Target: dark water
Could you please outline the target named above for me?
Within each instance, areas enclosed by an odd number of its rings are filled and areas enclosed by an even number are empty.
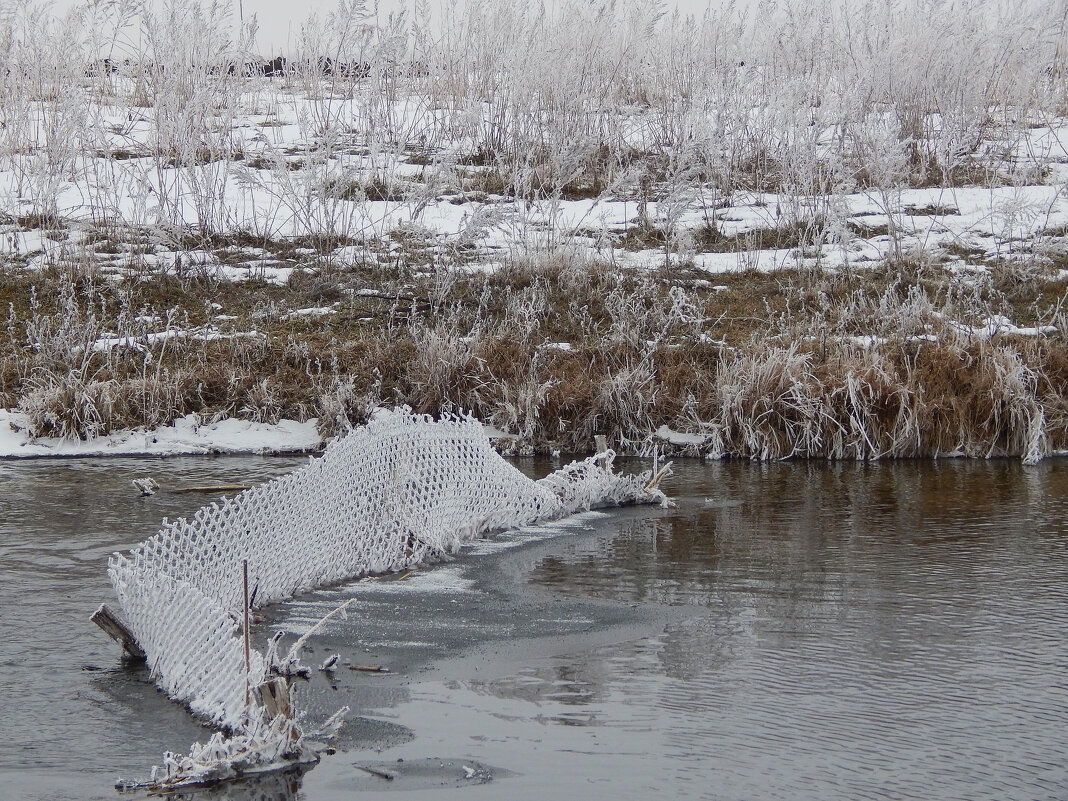
[[[693,779],[709,798],[1068,798],[1068,474],[1063,463],[1032,469],[1009,463],[953,463],[942,464],[717,466],[684,472],[671,488],[684,499],[679,518],[634,522],[614,536],[580,544],[538,565],[532,579],[562,592],[624,600],[700,605],[708,611],[606,660],[622,695],[638,695],[635,705],[655,711],[661,786]]]
[[[1068,776],[1068,463],[1056,459],[1030,469],[1011,462],[923,462],[873,465],[683,463],[664,489],[678,499],[678,510],[633,509],[586,517],[554,531],[508,536],[399,582],[362,582],[314,595],[272,611],[270,624],[297,632],[340,599],[357,596],[357,613],[316,640],[307,663],[336,650],[351,664],[383,664],[394,671],[380,676],[346,670],[315,677],[304,693],[313,717],[347,704],[354,708],[336,754],[307,774],[196,797],[331,801],[382,789],[430,798],[565,798],[851,799],[1067,799]],[[183,484],[250,482],[277,474],[300,460],[243,458],[0,463],[0,693],[5,707],[0,753],[0,798],[110,798],[113,779],[144,774],[165,749],[182,750],[209,733],[153,689],[143,672],[121,669],[116,650],[85,618],[109,595],[105,557],[152,534],[162,516],[187,513],[207,499],[168,491]],[[128,479],[148,473],[165,487],[153,498],[138,498]],[[359,768],[410,765],[391,782]],[[426,767],[433,756],[452,772],[441,781]],[[493,781],[464,782],[468,762]]]
[[[105,571],[109,553],[130,548],[157,530],[162,517],[189,514],[212,496],[173,493],[173,489],[189,485],[261,481],[299,464],[301,460],[253,458],[231,459],[182,458],[166,460],[146,459],[0,461],[0,702],[3,706],[0,746],[0,799],[77,799],[105,795],[119,775],[143,775],[167,749],[182,751],[209,734],[178,706],[167,702],[153,688],[144,671],[123,670],[115,647],[87,618],[101,602],[115,602]],[[158,495],[143,498],[130,484],[131,478],[153,475],[164,487]]]

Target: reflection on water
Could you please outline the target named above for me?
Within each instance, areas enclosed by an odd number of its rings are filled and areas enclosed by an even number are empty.
[[[674,604],[723,604],[741,581],[754,592],[761,588],[778,603],[812,600],[850,602],[854,592],[888,590],[904,599],[911,589],[927,587],[933,577],[946,581],[941,590],[963,602],[995,571],[1001,585],[1019,575],[1018,558],[1036,558],[1036,546],[1051,556],[1063,556],[1068,548],[1063,516],[1068,509],[1068,472],[1059,461],[1028,469],[1012,462],[831,465],[802,464],[681,466],[668,491],[681,500],[678,516],[629,520],[619,532],[606,533],[596,542],[585,541],[541,562],[531,579],[562,593]]]
[[[503,555],[460,558],[450,567],[465,591],[446,582],[424,593],[361,595],[353,661],[364,662],[398,638],[399,620],[427,622],[419,637],[433,657],[471,644],[486,646],[463,679],[441,680],[420,675],[370,676],[344,670],[307,698],[307,709],[322,717],[359,698],[338,744],[344,751],[306,775],[274,775],[177,797],[207,801],[335,801],[390,782],[354,768],[451,754],[461,771],[432,791],[435,801],[470,796],[465,765],[498,765],[493,790],[510,799],[663,797],[725,799],[1056,799],[1068,796],[1068,526],[1068,463],[1057,459],[1029,469],[1012,462],[921,462],[867,465],[681,463],[665,489],[678,499],[679,510],[634,509],[596,518],[553,541]],[[161,517],[187,514],[211,498],[171,492],[180,485],[261,481],[303,461],[245,458],[0,463],[0,599],[5,633],[0,639],[0,694],[5,700],[0,766],[1,797],[24,799],[114,799],[113,780],[140,776],[167,750],[183,750],[210,735],[188,713],[153,689],[145,671],[120,666],[115,647],[87,622],[88,613],[111,595],[104,571],[109,552],[131,547],[157,529]],[[659,608],[669,606],[655,624],[595,647],[579,638],[598,635],[596,609]],[[543,644],[526,645],[523,659],[491,671],[495,644],[536,600]],[[140,498],[128,481],[148,473],[164,486],[157,496]],[[488,576],[501,583],[498,597],[477,589]],[[508,588],[515,574],[544,593]],[[554,637],[580,644],[554,651]]]
[[[309,768],[304,767],[261,775],[243,777],[237,781],[201,788],[191,788],[175,793],[168,793],[165,797],[171,801],[294,801],[298,799],[304,775]]]
[[[682,496],[678,517],[629,521],[618,533],[581,539],[535,566],[530,580],[559,592],[625,601],[695,606],[705,610],[652,639],[609,649],[573,667],[601,690],[587,697],[602,726],[627,727],[636,708],[660,768],[673,765],[671,783],[707,782],[707,797],[1061,798],[1068,794],[1063,744],[1068,738],[1068,473],[1062,461],[1030,469],[1010,462],[827,466],[806,464],[684,466],[670,491]],[[495,695],[550,701],[553,678],[545,669],[476,688]],[[617,714],[624,701],[631,715]]]

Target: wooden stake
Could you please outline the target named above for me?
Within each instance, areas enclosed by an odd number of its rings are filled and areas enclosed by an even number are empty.
[[[609,447],[607,438],[604,434],[595,435],[595,448],[596,454],[601,454],[607,451]],[[601,467],[605,466],[604,460],[601,459],[594,463]]]
[[[284,678],[277,678],[268,681],[258,687],[257,692],[261,705],[266,709],[270,718],[274,719],[280,715],[288,720],[293,720],[293,709],[288,685]]]
[[[243,562],[243,625],[244,651],[246,672],[245,681],[245,706],[248,707],[250,703],[250,693],[249,678],[251,667],[250,668],[249,601],[248,574],[248,561],[246,558]]]

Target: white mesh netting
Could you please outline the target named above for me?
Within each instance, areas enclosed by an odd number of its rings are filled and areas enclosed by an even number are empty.
[[[197,714],[234,733],[255,740],[278,736],[275,724],[247,690],[271,678],[267,659],[251,650],[247,674],[241,622],[244,614],[243,563],[247,559],[250,605],[255,606],[292,597],[297,593],[365,575],[399,570],[454,550],[483,532],[527,525],[598,506],[666,500],[659,490],[649,487],[650,474],[622,477],[611,470],[611,453],[573,463],[537,482],[526,477],[494,451],[480,423],[471,418],[453,417],[439,421],[402,410],[381,413],[365,426],[332,443],[321,456],[300,469],[217,504],[201,508],[190,520],[165,521],[159,532],[129,554],[114,554],[108,571],[129,628],[143,650],[160,687]],[[169,760],[168,774],[180,770]]]

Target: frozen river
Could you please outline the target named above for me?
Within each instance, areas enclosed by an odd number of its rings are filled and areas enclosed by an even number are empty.
[[[258,641],[278,628],[297,634],[344,598],[357,597],[354,612],[312,641],[309,665],[339,652],[340,670],[314,676],[301,693],[312,720],[352,707],[336,753],[307,774],[195,795],[201,801],[339,801],[377,790],[426,799],[663,798],[752,799],[1062,799],[1068,788],[1068,462],[1052,459],[1034,468],[1007,461],[877,464],[681,463],[663,488],[679,502],[677,510],[629,509],[582,515],[562,525],[481,541],[454,560],[399,579],[355,582],[269,609]],[[0,694],[4,708],[0,756],[0,796],[7,800],[115,799],[114,780],[143,776],[165,750],[183,751],[209,733],[154,688],[145,670],[120,666],[117,648],[87,621],[97,604],[112,598],[105,571],[109,552],[132,547],[156,530],[161,517],[188,514],[211,496],[174,492],[181,486],[259,482],[303,462],[287,458],[194,458],[0,462]],[[149,474],[163,486],[155,496],[140,498],[129,480]],[[521,469],[541,475],[556,465],[521,460]],[[353,671],[351,665],[382,665],[389,673]]]

